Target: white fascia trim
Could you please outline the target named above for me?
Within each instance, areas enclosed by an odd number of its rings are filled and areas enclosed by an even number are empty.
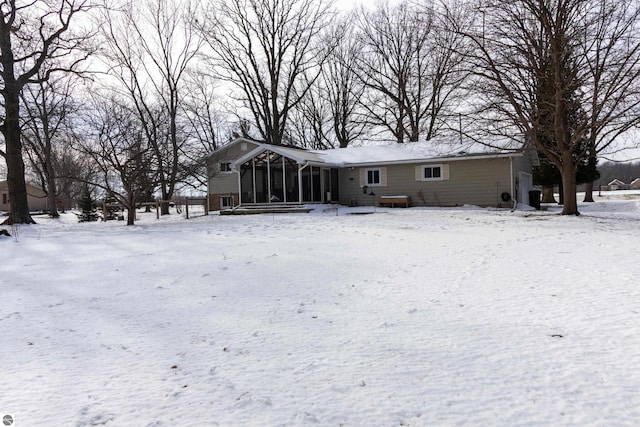
[[[290,152],[284,152],[283,150],[279,150],[277,146],[267,144],[259,143],[258,147],[238,159],[234,160],[231,165],[232,169],[237,169],[237,166],[240,165],[266,151],[271,151],[293,160],[300,165],[310,165],[323,167],[330,166],[330,167],[334,165],[327,163],[323,163],[310,161],[300,157],[292,156]]]
[[[236,170],[238,165],[240,165],[244,163],[248,160],[258,155],[267,150],[267,148],[263,145],[265,144],[259,144],[259,146],[238,159],[235,160],[231,162],[231,168],[235,170],[235,168]]]
[[[360,163],[343,163],[334,166],[342,168],[355,167],[373,167],[387,165],[412,164],[425,164],[430,163],[437,164],[457,161],[474,160],[481,160],[501,158],[523,157],[523,153],[509,153],[507,154],[502,154],[482,155],[470,157],[430,158],[413,159],[409,160],[395,161],[384,161]]]

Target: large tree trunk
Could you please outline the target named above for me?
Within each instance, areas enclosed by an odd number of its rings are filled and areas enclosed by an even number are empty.
[[[586,202],[594,202],[593,195],[593,189],[594,185],[593,181],[586,183],[585,196],[583,201]]]
[[[131,206],[127,208],[127,226],[134,225],[136,214],[136,210],[135,206]]]
[[[2,129],[6,147],[7,182],[11,207],[11,211],[8,218],[4,223],[11,224],[33,224],[35,222],[30,215],[28,204],[26,184],[24,174],[25,168],[23,158],[23,154],[20,129],[19,124],[19,95],[20,89],[15,83],[10,81],[9,77],[5,76],[5,87],[3,91],[5,107],[5,119]]]
[[[168,199],[169,201],[171,197],[172,199],[172,194],[170,197],[167,190],[163,183],[161,190],[161,193],[162,201],[160,204],[160,209],[161,215],[169,215],[170,213],[169,208],[169,204]]]
[[[415,142],[419,141],[419,137],[420,135],[418,126],[417,125],[415,126],[411,126],[411,133],[409,138],[409,142]]]
[[[164,200],[168,200],[167,196],[164,195],[164,192],[163,194],[163,200],[160,204],[161,215],[168,215],[170,214],[169,207],[170,209],[170,205],[168,201],[164,201]]]
[[[56,200],[57,188],[54,176],[55,176],[55,172],[53,171],[53,167],[51,161],[51,157],[49,154],[46,166],[48,170],[46,180],[47,178],[47,195],[49,207],[49,215],[54,218],[58,218],[60,216],[58,212]]]
[[[402,122],[402,118],[398,118],[396,122],[395,133],[396,143],[400,144],[404,142],[404,126]]]
[[[9,198],[11,206],[11,210],[8,219],[4,222],[7,224],[31,224],[36,222],[30,216],[28,204],[26,185],[24,174],[24,166],[21,147],[15,147],[7,138],[6,142],[7,150],[6,162],[7,166],[7,182],[9,193]]]
[[[137,199],[130,191],[127,198],[127,202],[126,206],[124,206],[127,211],[127,226],[134,225],[136,217],[136,199]]]
[[[576,190],[577,190],[576,179],[576,166],[573,161],[572,154],[568,149],[563,155],[563,161],[562,168],[560,169],[562,178],[563,200],[563,206],[562,215],[579,215]]]
[[[53,218],[57,218],[60,216],[57,207],[56,197],[55,192],[51,191],[51,186],[48,186],[47,201],[47,202],[49,209],[49,216]]]
[[[555,199],[554,192],[554,186],[551,186],[547,187],[543,187],[542,194],[542,203],[558,203]]]

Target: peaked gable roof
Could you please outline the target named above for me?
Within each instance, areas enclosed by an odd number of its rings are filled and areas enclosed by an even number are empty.
[[[245,144],[248,146],[253,146],[263,144],[259,141],[253,140],[248,138],[240,137],[233,140],[220,146],[216,149],[208,154],[206,157],[209,158],[214,155],[233,149],[237,145]]]
[[[263,143],[258,143],[258,146],[233,162],[236,165],[244,163],[250,159],[255,157],[267,151],[273,152],[294,160],[299,163],[327,164],[327,163],[323,158],[322,151],[312,151],[301,148],[287,147],[289,146],[274,145]]]

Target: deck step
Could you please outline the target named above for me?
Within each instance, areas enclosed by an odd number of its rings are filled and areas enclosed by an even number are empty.
[[[275,205],[261,204],[259,205],[244,205],[234,208],[221,210],[219,215],[243,215],[258,214],[281,213],[307,213],[314,210],[303,205],[281,205],[283,204]]]

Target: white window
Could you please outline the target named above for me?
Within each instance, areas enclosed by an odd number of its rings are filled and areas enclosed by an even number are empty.
[[[232,206],[232,197],[230,196],[221,196],[220,199],[220,208],[222,209],[227,208],[231,208]]]
[[[443,169],[442,165],[432,165],[426,166],[422,166],[422,173],[421,177],[422,181],[438,181],[444,179]]]
[[[359,181],[361,187],[367,186],[368,187],[387,187],[387,168],[383,166],[379,167],[373,168],[359,168]]]
[[[220,171],[224,173],[228,173],[231,172],[231,162],[221,162],[219,163]]]
[[[366,176],[365,184],[369,186],[378,186],[382,184],[382,171],[379,169],[367,169],[365,172],[365,178]]]

